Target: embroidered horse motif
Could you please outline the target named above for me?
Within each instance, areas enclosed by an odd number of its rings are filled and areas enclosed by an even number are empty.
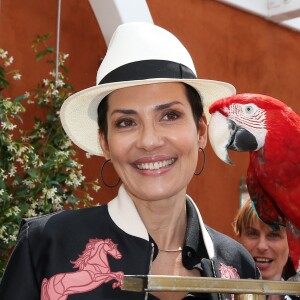
[[[117,244],[115,244],[109,239],[101,240],[103,239],[90,239],[84,250],[77,260],[70,262],[75,265],[72,267],[80,270],[69,273],[61,273],[53,276],[49,279],[44,279],[42,283],[41,292],[41,300],[63,300],[67,299],[69,295],[87,292],[93,290],[103,284],[115,279],[117,281],[112,284],[112,288],[117,288],[122,284],[123,274],[121,271],[115,272],[111,272],[107,256],[110,255],[116,259],[121,259],[122,255],[117,248]]]

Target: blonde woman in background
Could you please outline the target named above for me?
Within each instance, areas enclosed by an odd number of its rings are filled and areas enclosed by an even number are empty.
[[[262,221],[260,220],[253,207],[251,200],[248,198],[237,214],[233,225],[235,233],[239,241],[250,253],[253,257],[257,266],[261,272],[262,279],[269,280],[285,280],[295,274],[292,263],[289,257],[289,249],[287,239],[286,227],[281,226],[277,229],[271,227]],[[278,295],[273,295],[268,297],[271,299],[279,299],[282,297]],[[292,296],[285,296],[286,300],[292,298]]]

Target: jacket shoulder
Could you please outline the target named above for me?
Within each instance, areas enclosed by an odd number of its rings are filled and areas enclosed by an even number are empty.
[[[241,278],[260,278],[260,274],[251,255],[242,244],[230,237],[207,226],[206,227],[212,239],[214,245],[215,255],[217,260],[222,261],[227,265],[235,266]]]
[[[72,229],[81,228],[83,223],[87,223],[92,220],[99,219],[106,214],[107,210],[107,205],[90,208],[84,208],[73,210],[65,210],[45,215],[35,217],[31,218],[25,218],[21,220],[19,235],[19,239],[25,236],[30,239],[37,239],[42,238],[50,234],[55,234],[59,233],[62,229],[66,232],[68,229]],[[104,217],[101,219],[105,219]]]

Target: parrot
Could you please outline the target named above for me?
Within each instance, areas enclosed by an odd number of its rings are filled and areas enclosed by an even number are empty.
[[[249,152],[249,162],[247,170],[246,181],[248,192],[255,210],[259,218],[274,229],[285,225],[291,260],[298,275],[300,271],[300,116],[283,102],[271,96],[252,93],[242,93],[217,100],[209,106],[209,112],[211,116],[208,126],[208,137],[213,150],[220,159],[228,164],[233,165],[226,150]]]

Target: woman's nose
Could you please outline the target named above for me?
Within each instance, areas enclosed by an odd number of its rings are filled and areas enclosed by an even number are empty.
[[[269,246],[268,247],[268,242],[266,238],[264,237],[260,237],[258,241],[258,242],[257,246],[258,250],[263,251],[267,250]]]
[[[142,148],[147,151],[151,151],[162,145],[164,141],[163,134],[159,129],[152,124],[144,124],[139,132],[139,135],[137,141],[137,146],[138,148]]]

